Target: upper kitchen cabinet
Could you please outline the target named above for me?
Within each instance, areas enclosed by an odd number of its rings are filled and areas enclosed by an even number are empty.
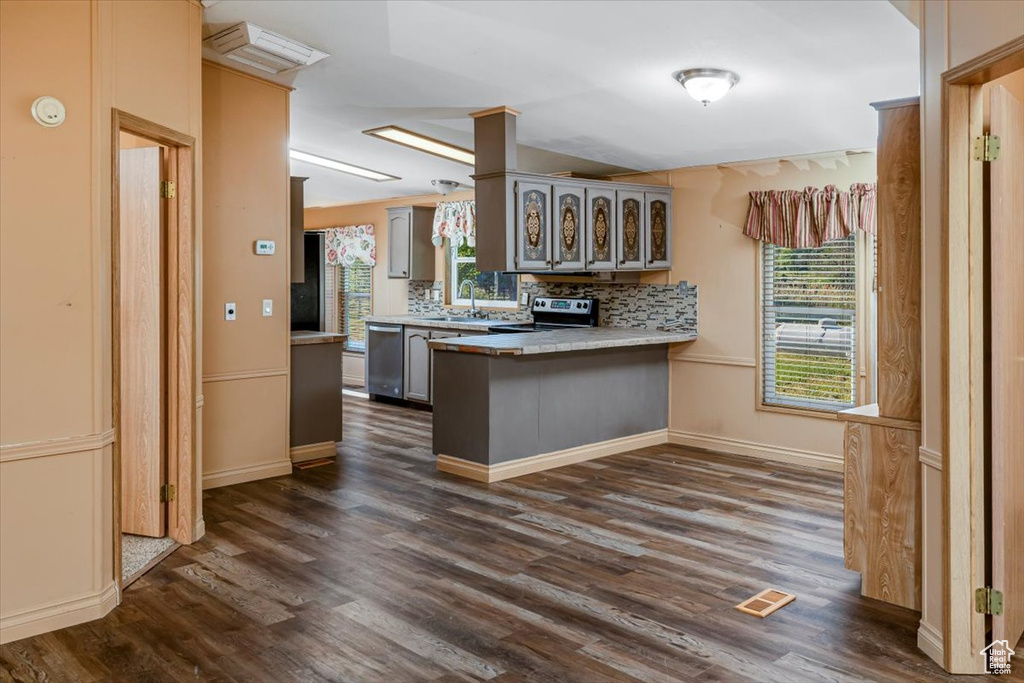
[[[305,283],[304,245],[304,182],[308,179],[304,177],[290,177],[290,264],[291,282],[295,284]]]
[[[388,277],[415,280],[433,280],[435,276],[435,259],[431,236],[434,213],[433,207],[409,206],[387,208],[388,220],[387,230],[388,254]]]
[[[617,192],[617,223],[619,228],[617,241],[618,253],[618,270],[641,270],[645,268],[644,257],[645,226],[644,191],[620,189]]]
[[[646,259],[644,267],[648,269],[668,269],[671,265],[671,232],[669,228],[672,213],[671,190],[654,192],[650,191],[644,193],[645,205],[645,240]]]
[[[553,233],[554,259],[552,263],[552,269],[576,272],[584,271],[586,258],[584,220],[585,212],[584,187],[556,184],[553,188],[553,204],[554,212]]]
[[[594,186],[585,188],[585,221],[586,271],[616,270],[616,204],[615,189]]]
[[[551,269],[553,260],[551,254],[551,209],[552,185],[533,182],[517,181],[516,186],[517,205],[515,227],[516,253],[516,270],[527,271],[546,271]]]

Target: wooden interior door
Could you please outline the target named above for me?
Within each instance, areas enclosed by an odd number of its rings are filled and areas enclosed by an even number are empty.
[[[990,164],[989,206],[990,218],[990,244],[991,458],[991,509],[992,587],[1003,592],[1004,613],[993,617],[993,640],[1008,640],[1012,649],[1024,631],[1024,496],[1020,490],[1024,478],[1024,107],[1004,87],[996,86],[991,89],[990,135],[999,137],[1001,145],[1000,157]]]
[[[160,197],[161,147],[151,146],[120,150],[120,367],[120,439],[122,532],[155,537],[164,537],[166,529],[166,504],[161,502],[161,490],[166,478],[166,449],[164,407],[165,382],[164,375],[163,255],[162,202]]]

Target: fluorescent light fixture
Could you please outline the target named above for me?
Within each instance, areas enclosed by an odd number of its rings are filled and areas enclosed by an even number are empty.
[[[672,75],[686,90],[691,97],[705,106],[722,98],[739,82],[739,77],[734,73],[726,70],[706,68],[698,68],[679,71]]]
[[[395,176],[315,155],[292,149],[288,151],[290,158],[348,174],[380,182],[402,179]]]
[[[364,131],[365,134],[384,139],[414,149],[471,166],[475,166],[475,157],[473,152],[438,140],[394,126],[383,127]]]

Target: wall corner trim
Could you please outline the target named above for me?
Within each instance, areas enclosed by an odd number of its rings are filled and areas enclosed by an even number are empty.
[[[102,590],[67,600],[47,604],[0,617],[0,644],[6,643],[41,634],[101,618],[110,612],[117,605],[117,589],[115,583],[113,581]]]
[[[839,455],[789,448],[775,445],[670,429],[669,434],[669,443],[715,452],[752,457],[764,460],[783,462],[836,472],[843,472],[843,457]]]
[[[921,621],[919,626],[917,643],[919,648],[940,666],[944,666],[944,650],[943,637],[941,632],[923,621]]]
[[[936,470],[943,470],[943,456],[939,452],[921,445],[919,448],[919,461],[920,463]]]

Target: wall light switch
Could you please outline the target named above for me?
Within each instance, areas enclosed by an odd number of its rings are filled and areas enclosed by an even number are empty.
[[[264,299],[262,302],[262,313],[263,317],[271,317],[273,312],[273,299]]]
[[[225,304],[225,321],[232,321],[236,320],[236,304],[233,302]]]
[[[258,240],[255,244],[255,253],[258,255],[273,255],[276,250],[276,243],[272,240]]]

